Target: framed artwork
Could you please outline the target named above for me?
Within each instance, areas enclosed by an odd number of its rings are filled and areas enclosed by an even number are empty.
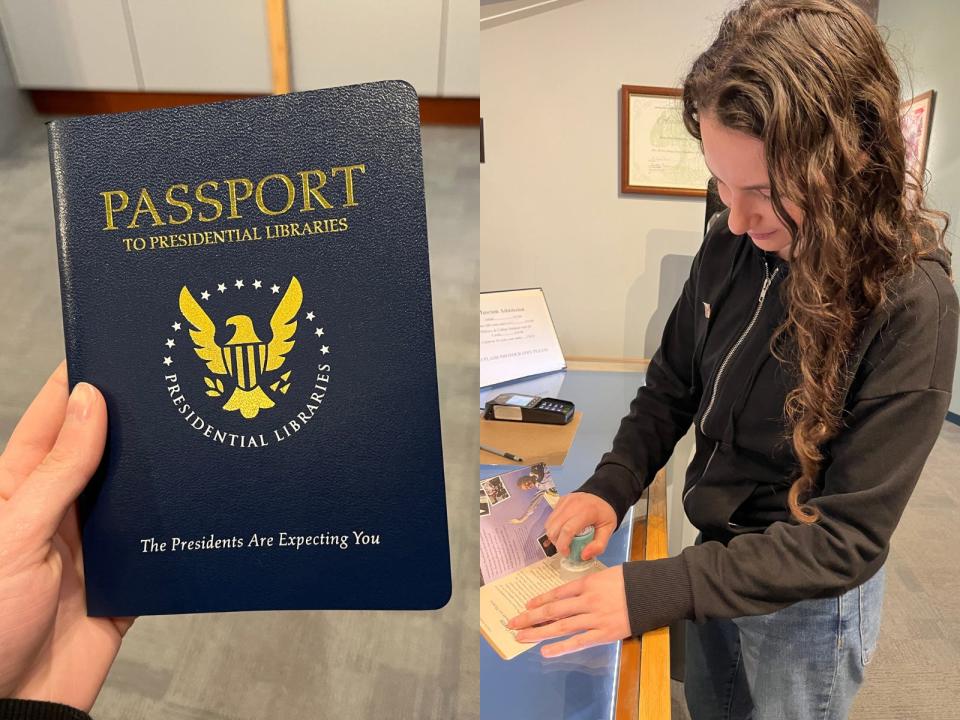
[[[623,85],[621,89],[621,121],[620,134],[621,146],[620,189],[622,193],[634,193],[704,197],[710,174],[703,160],[699,143],[686,131],[681,114],[681,90],[677,88]]]
[[[925,169],[935,98],[935,91],[930,90],[907,101],[901,103],[901,128],[904,136],[906,148],[906,165],[908,170],[913,170],[918,178],[922,181]]]

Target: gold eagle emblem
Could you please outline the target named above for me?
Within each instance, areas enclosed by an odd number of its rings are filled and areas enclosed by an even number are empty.
[[[260,385],[264,374],[277,370],[283,365],[285,356],[294,346],[293,336],[297,327],[296,316],[302,304],[303,294],[298,280],[294,275],[270,320],[271,338],[266,344],[258,337],[251,318],[246,315],[234,315],[226,320],[225,325],[234,327],[233,337],[222,347],[215,342],[215,324],[184,285],[179,293],[179,308],[184,317],[193,327],[189,332],[196,353],[213,375],[228,375],[237,385],[222,409],[229,411],[238,411],[246,419],[255,418],[261,409],[272,408],[275,404]]]

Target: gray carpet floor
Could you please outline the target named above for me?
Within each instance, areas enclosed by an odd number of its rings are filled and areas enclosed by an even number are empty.
[[[479,130],[433,126],[423,129],[424,158],[448,509],[454,589],[450,604],[436,612],[324,612],[252,613],[141,618],[129,632],[92,714],[97,720],[290,720],[304,718],[406,718],[447,720],[479,718],[479,667],[476,486],[478,352]],[[0,214],[4,229],[0,244],[0,446],[4,445],[20,415],[64,353],[59,287],[45,127],[37,117],[0,156]]]

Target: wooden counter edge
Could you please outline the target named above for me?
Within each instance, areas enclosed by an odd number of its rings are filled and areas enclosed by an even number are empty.
[[[642,640],[643,651],[640,668],[640,691],[639,720],[661,720],[671,718],[669,627],[663,627],[644,634]],[[665,472],[661,470],[650,487],[648,494],[645,559],[652,560],[668,557],[666,480]]]
[[[619,669],[615,710],[615,720],[661,720],[671,718],[669,629],[665,627],[644,634],[642,638],[630,638],[623,641]],[[646,492],[648,514],[635,520],[629,553],[630,560],[655,559],[667,557],[668,543],[666,517],[666,474],[661,470]]]
[[[649,359],[643,358],[615,358],[591,356],[571,356],[566,358],[567,370],[606,372],[646,372],[649,365]]]
[[[640,676],[642,643],[640,638],[630,637],[622,641],[618,677],[614,719],[619,720],[637,720],[640,700]],[[633,560],[643,559],[646,545],[646,517],[639,517],[634,522],[628,559]]]

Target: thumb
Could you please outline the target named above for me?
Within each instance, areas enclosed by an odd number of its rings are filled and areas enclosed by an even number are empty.
[[[102,457],[106,435],[106,407],[101,393],[92,385],[82,382],[77,384],[69,397],[63,422],[54,445],[13,496],[8,506],[8,511],[22,522],[21,526],[48,539],[55,534],[66,512],[94,473]]]
[[[594,540],[587,545],[582,553],[582,557],[586,560],[592,559],[603,552],[613,532],[613,528],[608,525],[604,525],[597,528]]]

